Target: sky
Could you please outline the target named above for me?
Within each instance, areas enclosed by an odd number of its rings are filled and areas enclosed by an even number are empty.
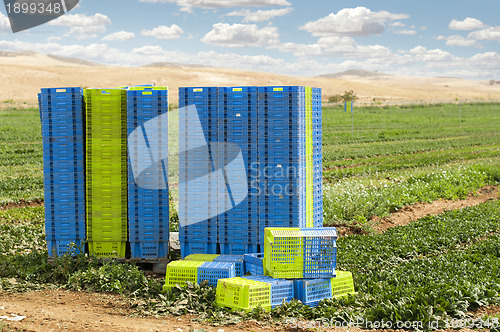
[[[459,77],[469,79],[500,79],[500,1],[484,0],[467,1],[461,0],[368,0],[362,1],[348,0],[123,0],[82,0],[75,9],[53,21],[23,32],[12,33],[6,13],[6,8],[0,5],[0,51],[29,51],[83,59],[111,65],[128,66],[140,66],[155,62],[165,62],[237,68],[291,75],[314,76],[354,69],[377,71],[394,75]]]

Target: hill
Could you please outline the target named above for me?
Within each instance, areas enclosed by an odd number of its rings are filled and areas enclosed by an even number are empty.
[[[181,86],[227,86],[250,85],[303,85],[323,88],[323,95],[325,99],[329,96],[342,93],[348,90],[354,90],[362,103],[370,103],[374,101],[389,102],[450,101],[458,98],[472,100],[500,99],[500,85],[490,85],[488,81],[474,81],[452,78],[403,77],[371,72],[351,71],[318,77],[290,76],[245,70],[164,63],[157,63],[140,67],[105,66],[82,60],[28,52],[0,52],[0,105],[5,106],[12,103],[35,106],[37,102],[37,93],[44,87],[76,86],[89,87],[110,87],[153,83],[160,86],[168,86],[171,92],[170,103],[177,104],[177,89]]]

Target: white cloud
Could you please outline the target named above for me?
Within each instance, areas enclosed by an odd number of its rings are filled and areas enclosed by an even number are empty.
[[[227,16],[244,16],[243,22],[263,22],[268,21],[276,17],[281,16],[287,15],[293,11],[292,6],[287,8],[279,9],[265,10],[251,11],[247,9],[243,9],[239,11],[233,11],[227,14]]]
[[[213,29],[204,36],[201,40],[205,43],[228,47],[260,46],[264,46],[278,43],[279,39],[278,29],[275,27],[267,27],[260,29],[254,24],[249,25],[241,24],[233,24],[233,25],[222,23],[213,24]]]
[[[397,21],[395,22],[388,23],[389,26],[398,27],[404,27],[407,25],[399,21]]]
[[[8,18],[4,15],[1,12],[0,14],[0,32],[5,32],[11,30],[10,22]]]
[[[149,36],[154,37],[158,39],[179,39],[181,34],[185,33],[184,32],[178,25],[174,24],[169,27],[169,26],[162,25],[155,28],[151,30],[142,30],[141,33],[144,36]]]
[[[105,15],[98,13],[92,16],[87,16],[83,14],[67,14],[60,17],[54,20],[49,22],[49,25],[58,26],[65,26],[70,27],[69,35],[73,35],[80,39],[97,37],[95,36],[99,33],[104,33],[107,26],[111,25],[110,19]]]
[[[356,8],[347,8],[340,10],[337,14],[333,13],[316,21],[306,23],[299,28],[305,30],[311,33],[315,36],[330,36],[334,35],[341,36],[366,36],[376,34],[380,34],[384,31],[385,27],[384,23],[409,18],[407,14],[395,14],[385,11],[373,12],[369,9],[364,7],[358,7]]]
[[[362,58],[389,57],[392,53],[389,49],[381,45],[363,46],[357,44],[354,39],[348,37],[331,36],[320,38],[316,44],[307,45],[292,43],[285,43],[274,46],[276,48],[282,51],[291,52],[295,55],[301,57],[308,57],[312,56],[325,57],[339,57]]]
[[[480,29],[484,27],[484,25],[480,20],[473,18],[469,18],[469,17],[462,21],[459,21],[455,19],[452,20],[449,25],[449,28],[453,30],[473,30]]]
[[[179,6],[181,11],[192,12],[192,8],[215,9],[220,8],[243,7],[247,7],[251,6],[255,7],[276,6],[289,6],[291,5],[288,1],[284,0],[139,0],[139,2],[152,3],[175,3]]]
[[[410,54],[414,55],[417,61],[426,62],[439,62],[452,61],[456,58],[449,53],[440,49],[429,50],[423,46],[417,46],[409,51]]]
[[[500,26],[496,26],[498,27],[491,27],[481,30],[471,32],[468,36],[469,38],[473,38],[479,40],[489,40],[500,41]]]
[[[467,47],[476,45],[478,43],[474,40],[472,39],[467,39],[462,36],[458,35],[454,35],[450,36],[438,36],[437,39],[440,40],[446,40],[446,45],[449,46],[456,46]]]
[[[415,35],[417,32],[414,30],[405,29],[401,30],[395,30],[394,32],[395,34],[406,35]]]
[[[107,35],[100,40],[105,41],[124,41],[131,40],[135,38],[135,33],[131,32],[121,31]]]

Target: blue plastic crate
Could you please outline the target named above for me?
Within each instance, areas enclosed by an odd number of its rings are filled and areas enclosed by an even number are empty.
[[[220,255],[214,259],[213,262],[227,262],[235,264],[235,276],[242,276],[244,273],[244,256],[242,255]]]
[[[264,275],[263,263],[264,253],[252,253],[250,254],[246,254],[244,255],[245,267],[245,274],[248,273],[255,276],[262,275]]]
[[[289,302],[294,299],[294,282],[290,280],[281,279],[277,279],[265,276],[246,276],[242,278],[256,281],[265,282],[271,285],[271,304],[273,308],[274,308],[283,304],[283,302]]]
[[[332,296],[331,279],[328,278],[324,279],[310,279],[294,280],[295,298],[300,301],[305,305],[313,307],[317,306],[321,300],[331,298]]]
[[[66,255],[64,254],[69,254],[73,256],[80,253],[84,252],[84,240],[47,240],[48,253],[50,257],[61,256]]]
[[[180,241],[181,253],[181,257],[183,258],[189,255],[194,254],[217,254],[218,245],[215,241],[215,243],[206,243],[186,242]]]
[[[205,280],[208,280],[208,284],[215,287],[217,286],[217,282],[219,279],[232,278],[236,276],[235,268],[235,264],[231,262],[218,262],[215,261],[211,262],[206,262],[198,268],[198,284]]]
[[[228,255],[243,255],[250,252],[254,252],[258,250],[258,248],[257,243],[253,244],[243,244],[237,243],[239,244],[229,243],[221,243],[220,246],[221,250],[221,254]]]
[[[131,254],[131,258],[153,259],[166,258],[168,254],[168,240],[163,242],[130,242]]]

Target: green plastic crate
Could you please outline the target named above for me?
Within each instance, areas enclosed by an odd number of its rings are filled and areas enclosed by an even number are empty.
[[[185,257],[184,260],[189,261],[197,261],[208,262],[215,261],[213,260],[220,256],[221,255],[215,254],[192,254]]]
[[[126,91],[119,89],[85,89],[87,130],[86,145],[86,163],[87,233],[88,239],[94,243],[89,249],[90,253],[103,257],[125,257],[125,249],[121,250],[128,237],[127,220],[127,201],[128,197],[127,188],[127,116]]]
[[[337,233],[335,228],[327,227],[319,228],[266,228],[264,236],[264,275],[276,278],[298,279],[307,278],[330,278],[335,276],[335,272],[337,253],[336,241],[337,239]]]
[[[171,262],[167,265],[165,285],[163,286],[163,290],[165,291],[177,285],[181,286],[185,286],[187,281],[194,283],[198,283],[198,268],[205,262],[199,261],[175,261]]]
[[[303,278],[304,250],[304,246],[301,229],[299,228],[265,228],[264,261],[264,274],[276,278]]]
[[[111,258],[125,258],[126,252],[126,241],[89,241],[89,250],[91,254],[97,257],[106,258],[110,257]]]
[[[353,277],[351,272],[346,271],[342,271],[336,270],[336,277],[331,279],[332,296],[337,298],[346,296],[349,294],[356,294],[354,287]]]
[[[219,306],[228,307],[235,310],[247,311],[251,311],[256,308],[260,307],[265,310],[271,310],[271,285],[268,283],[246,279],[239,277],[234,278],[219,279],[216,292],[216,304]]]

